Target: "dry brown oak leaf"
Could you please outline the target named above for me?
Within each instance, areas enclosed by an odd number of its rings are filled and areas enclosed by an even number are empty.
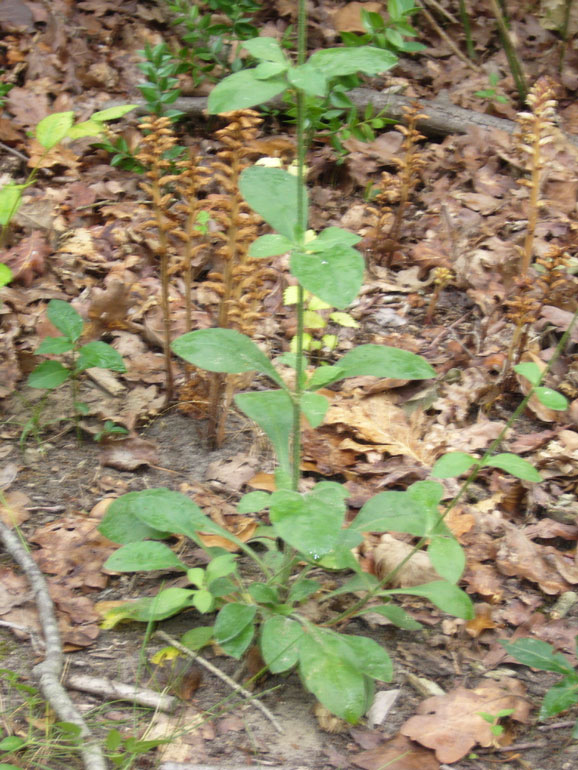
[[[434,696],[423,701],[417,709],[417,715],[410,718],[401,728],[401,733],[427,747],[434,749],[438,760],[444,763],[453,763],[465,756],[476,744],[485,747],[495,744],[496,738],[492,733],[490,724],[480,716],[481,712],[494,715],[503,710],[512,709],[511,719],[521,722],[527,722],[530,705],[524,697],[525,689],[522,683],[516,680],[505,678],[497,682],[486,682],[474,689],[459,687],[442,696]]]

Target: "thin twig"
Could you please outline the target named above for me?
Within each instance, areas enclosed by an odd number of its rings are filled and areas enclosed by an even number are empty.
[[[284,733],[283,729],[276,719],[266,706],[257,699],[254,694],[242,687],[212,664],[197,653],[192,651],[167,634],[163,631],[157,631],[155,634],[164,640],[181,652],[197,662],[223,681],[236,692],[240,694],[251,701],[254,706],[260,710],[273,725],[279,733]]]
[[[17,150],[7,145],[0,141],[0,148],[25,162],[27,164],[29,160],[25,155],[21,153]]]
[[[572,727],[576,724],[576,720],[570,719],[572,720],[565,720],[558,722],[550,724],[537,726],[537,729],[541,731],[548,731],[567,728]]]
[[[53,605],[44,576],[33,559],[12,531],[0,519],[0,539],[9,555],[16,561],[26,575],[34,596],[46,648],[45,659],[31,670],[33,675],[38,681],[41,691],[61,721],[73,723],[80,728],[80,743],[79,748],[86,770],[107,770],[107,763],[100,746],[95,740],[90,730],[60,681],[63,665],[63,656],[61,640]]]
[[[529,742],[514,744],[507,746],[503,746],[483,748],[478,748],[477,753],[492,753],[496,752],[505,753],[544,747],[550,745],[546,742],[534,741],[533,742]]]
[[[465,65],[477,72],[482,72],[481,67],[473,62],[464,54],[462,52],[444,30],[439,26],[434,18],[424,6],[417,0],[416,5],[419,7],[429,23],[441,38],[443,39],[453,52]]]
[[[95,677],[82,674],[71,674],[66,679],[67,685],[73,689],[101,696],[110,700],[121,700],[126,701],[165,712],[171,713],[175,711],[179,704],[179,700],[175,697],[154,691],[147,688],[140,688],[119,682],[114,682],[104,677]]]

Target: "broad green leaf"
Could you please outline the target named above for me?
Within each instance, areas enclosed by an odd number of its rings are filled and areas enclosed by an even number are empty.
[[[541,404],[553,410],[560,411],[565,411],[569,406],[568,401],[564,395],[550,388],[544,387],[535,387],[534,394]]]
[[[353,636],[342,634],[340,638],[352,651],[354,658],[358,662],[359,670],[373,679],[387,682],[391,681],[393,674],[393,667],[391,659],[386,650],[374,640],[361,636]]]
[[[574,673],[574,668],[568,659],[560,653],[556,653],[551,645],[539,639],[526,638],[516,640],[512,642],[500,641],[500,643],[508,653],[511,656],[521,663],[536,669],[567,675]]]
[[[10,268],[4,263],[0,263],[0,287],[1,287],[11,282],[13,278],[13,274]]]
[[[474,457],[466,453],[460,451],[447,453],[437,460],[432,469],[431,474],[437,478],[450,478],[459,476],[467,471],[479,461]]]
[[[347,328],[359,328],[360,324],[350,315],[348,313],[340,312],[332,312],[329,317],[332,321],[342,327]]]
[[[328,80],[325,74],[318,68],[314,66],[308,61],[302,65],[296,66],[289,69],[287,76],[289,83],[309,95],[315,97],[323,97],[327,95],[328,87]]]
[[[27,744],[27,739],[15,736],[7,736],[0,741],[0,751],[11,752],[17,751]],[[0,764],[0,769],[2,766]]]
[[[343,378],[343,370],[338,366],[321,366],[315,370],[308,381],[306,387],[307,390],[312,391],[319,389],[339,380]]]
[[[321,70],[328,79],[362,72],[368,75],[375,75],[386,71],[397,65],[398,59],[396,55],[388,51],[370,46],[362,46],[355,48],[330,48],[317,51],[309,57],[309,64]]]
[[[107,629],[113,628],[119,621],[127,619],[145,622],[153,620],[161,620],[169,617],[192,605],[194,591],[176,587],[172,587],[162,591],[154,597],[148,597],[135,600],[130,600],[109,608],[103,614],[102,628]]]
[[[322,424],[329,405],[328,399],[323,395],[311,392],[303,392],[302,397],[301,405],[304,414],[312,428],[315,428]]]
[[[192,604],[199,613],[204,614],[214,609],[214,598],[211,592],[206,589],[201,589],[193,593]]]
[[[293,427],[293,410],[291,398],[287,392],[283,390],[274,391],[260,391],[236,394],[235,403],[246,415],[260,426],[273,444],[279,465],[287,473],[291,473],[290,444],[290,438]]]
[[[220,646],[225,653],[236,659],[240,659],[250,646],[255,633],[255,627],[254,623],[250,623],[236,636],[225,642],[221,642]]]
[[[299,183],[297,177],[280,168],[271,168],[255,165],[244,170],[240,176],[239,187],[241,193],[246,202],[275,230],[291,242],[295,239],[298,222],[298,203],[297,196]],[[302,190],[305,201],[307,201],[307,191],[303,185]]]
[[[292,586],[289,592],[288,599],[289,603],[299,603],[308,598],[321,589],[322,585],[319,581],[305,578],[297,580]]]
[[[68,135],[68,133],[74,122],[74,111],[55,113],[47,116],[38,123],[35,130],[35,135],[37,140],[45,149],[49,150],[55,146]]]
[[[187,565],[180,561],[170,548],[164,544],[156,541],[141,541],[126,544],[113,553],[104,564],[105,569],[116,572],[154,571],[168,569],[182,571],[187,571]]]
[[[72,350],[74,346],[72,342],[65,336],[59,337],[45,337],[36,351],[37,354],[45,355],[52,354],[61,354]]]
[[[279,76],[266,80],[260,80],[252,69],[247,69],[230,75],[219,82],[213,89],[209,95],[208,102],[208,113],[215,114],[248,108],[268,101],[284,91],[287,86],[285,77]]]
[[[104,110],[98,111],[92,114],[91,119],[100,122],[104,122],[121,118],[130,111],[137,108],[139,105],[132,104],[130,105],[122,105],[108,108]]]
[[[281,63],[275,62],[262,62],[256,66],[253,71],[256,78],[260,80],[266,80],[284,73],[288,68],[288,63],[286,62]]]
[[[359,564],[351,551],[363,542],[363,535],[350,529],[342,529],[337,536],[336,542],[331,551],[318,560],[315,555],[312,561],[325,569],[334,570],[341,570],[346,569],[360,572]]]
[[[414,500],[406,492],[394,491],[386,491],[373,496],[362,508],[349,527],[359,532],[404,532],[420,537],[427,534],[428,524],[427,513],[419,503]]]
[[[229,641],[239,635],[248,627],[252,625],[257,610],[256,606],[237,603],[227,603],[220,611],[217,616],[214,627],[214,639],[221,645]]]
[[[270,493],[258,490],[246,494],[241,498],[237,505],[237,510],[239,514],[253,513],[258,512],[268,507],[270,500]]]
[[[184,646],[194,651],[197,651],[208,645],[213,640],[213,626],[200,626],[191,629],[183,634],[180,641]]]
[[[394,625],[405,630],[420,630],[424,627],[420,623],[409,616],[402,608],[397,605],[391,604],[372,606],[365,607],[355,615],[358,616],[374,612],[388,619]]]
[[[171,344],[172,350],[186,361],[209,371],[232,373],[240,373],[250,371],[258,371],[268,376],[279,385],[284,385],[280,376],[265,354],[260,349],[250,338],[233,329],[213,328],[189,332],[175,339]]]
[[[251,245],[249,249],[249,256],[253,258],[263,258],[281,255],[289,251],[293,248],[293,243],[282,235],[274,234],[267,234],[257,238]]]
[[[542,477],[534,467],[527,461],[517,455],[509,453],[502,453],[489,458],[484,464],[484,466],[496,467],[507,472],[520,479],[532,482],[538,482],[542,481]]]
[[[445,536],[435,535],[429,544],[427,551],[433,566],[439,576],[451,583],[457,583],[461,577],[465,568],[466,560],[465,554],[463,549],[456,539],[450,535]]]
[[[360,236],[342,228],[332,226],[320,232],[318,236],[312,241],[307,242],[306,249],[314,253],[321,253],[332,249],[339,246],[353,246],[361,241]]]
[[[299,650],[298,643],[304,633],[300,624],[289,618],[278,615],[274,615],[265,621],[261,630],[260,646],[263,659],[273,674],[286,671],[293,667],[298,661]]]
[[[545,719],[571,708],[578,703],[578,674],[574,673],[575,674],[557,683],[547,691],[541,706],[539,716],[540,719]]]
[[[210,521],[201,512],[194,502],[180,493],[160,488],[128,493],[119,497],[110,504],[98,528],[101,533],[114,542],[126,544],[148,538],[163,539],[172,534],[185,534],[191,537],[191,532],[182,532],[184,522],[187,530],[191,530],[196,538],[195,526]],[[150,525],[144,521],[148,514],[158,523]],[[203,531],[209,531],[207,527],[202,526]]]
[[[53,389],[59,386],[68,379],[70,375],[70,371],[57,361],[50,360],[42,363],[32,371],[27,380],[27,384],[31,387],[41,389]]]
[[[235,572],[236,568],[236,555],[228,553],[213,558],[206,568],[206,584],[210,586],[214,580],[227,576]]]
[[[56,299],[52,299],[48,304],[46,314],[50,322],[64,335],[74,343],[81,336],[84,325],[84,321],[77,311],[69,303]]]
[[[351,304],[356,297],[362,284],[364,267],[364,261],[360,253],[354,248],[339,244],[330,250],[315,254],[298,251],[294,251],[291,256],[290,265],[291,272],[299,281],[303,287],[336,308],[342,309]]]
[[[289,544],[315,561],[330,553],[338,543],[346,509],[344,500],[348,493],[341,485],[335,482],[319,482],[311,492],[303,494],[289,490],[281,490],[271,494],[270,519],[278,535]]]
[[[126,372],[126,367],[120,354],[110,345],[101,341],[92,341],[80,347],[76,367],[78,371],[83,371],[89,368],[97,367],[119,372]]]
[[[356,347],[343,356],[337,364],[345,372],[343,377],[349,377],[363,375],[371,375],[376,377],[415,380],[432,378],[436,376],[435,370],[420,356],[404,350],[386,346],[373,344],[367,344]]]
[[[7,226],[20,207],[22,202],[22,193],[23,187],[20,185],[15,185],[5,184],[0,190],[0,225]]]
[[[271,604],[279,604],[279,598],[277,590],[271,586],[261,582],[254,582],[248,588],[248,592],[255,602],[262,605]]]
[[[271,37],[265,36],[260,36],[242,42],[242,47],[246,49],[252,56],[260,60],[288,64],[288,60],[278,41]]]
[[[515,372],[525,377],[533,385],[537,385],[540,381],[542,376],[542,372],[537,364],[532,362],[523,362],[525,363],[518,364],[513,367]]]
[[[103,124],[93,120],[89,120],[74,125],[68,130],[67,137],[71,140],[87,137],[98,137],[103,131]]]
[[[383,594],[389,595],[398,594],[406,594],[425,597],[441,610],[453,616],[470,620],[474,619],[475,613],[471,599],[467,594],[456,586],[446,581],[433,581],[433,582],[412,588],[384,590]]]
[[[304,633],[299,641],[299,669],[305,685],[330,712],[353,724],[357,723],[369,706],[369,690],[366,676],[360,671],[353,655],[353,651],[342,643],[338,635],[320,629],[308,628],[308,633]]]

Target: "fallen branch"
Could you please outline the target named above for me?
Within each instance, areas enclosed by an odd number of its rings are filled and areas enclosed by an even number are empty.
[[[255,698],[255,695],[238,684],[212,664],[197,653],[192,651],[164,632],[157,630],[156,635],[163,639],[178,650],[200,664],[213,674],[219,678],[235,691],[251,701],[254,706],[260,710],[273,725],[279,733],[284,733],[283,729],[269,710],[265,705]]]
[[[164,694],[145,688],[138,688],[134,686],[118,682],[114,682],[107,678],[90,676],[81,674],[71,674],[66,679],[66,684],[73,689],[101,696],[108,699],[126,701],[168,713],[174,712],[179,704],[179,700],[172,696]]]
[[[45,645],[45,656],[42,662],[33,667],[32,674],[39,684],[41,692],[61,721],[73,723],[80,728],[80,743],[79,748],[86,770],[107,770],[107,763],[100,746],[92,735],[90,730],[60,681],[63,665],[63,656],[61,640],[53,605],[44,576],[33,559],[15,534],[0,520],[0,538],[7,552],[21,568],[25,574],[33,592]]]
[[[448,98],[440,96],[433,100],[419,99],[420,108],[428,117],[418,122],[418,127],[421,132],[429,136],[439,137],[451,134],[466,134],[470,128],[477,127],[483,130],[501,130],[511,134],[518,129],[518,124],[512,121],[455,106]],[[364,88],[357,88],[348,92],[348,96],[361,113],[369,103],[378,111],[386,109],[388,117],[401,122],[404,118],[403,108],[417,101],[386,90],[380,91]],[[207,104],[207,97],[181,97],[174,102],[174,107],[188,115],[206,116]],[[136,111],[138,115],[148,114],[148,107],[144,101],[136,99],[134,103],[138,105]],[[270,107],[281,109],[285,106],[277,97],[266,104]],[[566,134],[567,140],[578,147],[578,135]],[[105,103],[104,108],[122,105],[126,102],[116,100]]]

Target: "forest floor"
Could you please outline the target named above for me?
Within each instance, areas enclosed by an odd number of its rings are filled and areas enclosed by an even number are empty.
[[[162,486],[188,493],[206,513],[240,533],[250,524],[234,508],[243,491],[267,487],[274,467],[270,448],[256,427],[232,408],[222,449],[208,452],[205,421],[190,414],[191,393],[169,408],[165,407],[159,277],[154,238],[143,225],[150,217],[138,174],[111,167],[109,154],[82,140],[51,152],[16,217],[0,260],[11,267],[15,281],[0,290],[0,487],[4,490],[3,521],[18,525],[48,581],[61,628],[69,675],[80,672],[179,695],[183,705],[170,717],[71,689],[73,699],[104,737],[111,729],[147,740],[172,735],[172,742],[135,757],[134,768],[238,767],[337,768],[455,770],[572,770],[578,766],[578,744],[570,738],[576,705],[554,721],[537,722],[538,706],[558,677],[517,664],[498,642],[527,637],[545,640],[577,666],[578,603],[571,603],[578,581],[578,336],[577,331],[549,374],[547,384],[568,396],[569,409],[555,412],[534,401],[508,433],[503,447],[534,464],[544,479],[536,485],[490,469],[483,471],[448,523],[467,553],[463,586],[475,603],[476,619],[468,622],[447,616],[414,596],[400,603],[426,630],[407,632],[372,617],[347,628],[385,644],[394,661],[394,682],[379,689],[400,692],[386,716],[334,734],[313,718],[314,698],[303,690],[296,675],[269,677],[256,689],[284,732],[207,670],[165,671],[151,659],[167,643],[135,622],[100,628],[108,603],[153,594],[173,576],[155,573],[132,578],[105,573],[101,565],[116,547],[96,531],[108,501],[126,492]],[[426,136],[417,144],[421,167],[391,253],[384,256],[384,238],[375,238],[376,215],[390,228],[398,205],[393,194],[389,213],[367,194],[388,172],[392,191],[404,154],[402,133],[389,125],[371,142],[349,139],[340,163],[327,141],[313,143],[308,158],[312,229],[336,225],[360,234],[368,268],[361,295],[348,310],[357,328],[328,327],[338,338],[337,350],[320,354],[326,362],[363,342],[399,347],[424,356],[439,374],[435,382],[417,384],[359,377],[331,391],[331,405],[322,428],[304,430],[304,472],[309,478],[345,480],[352,512],[383,489],[401,489],[428,476],[436,459],[447,451],[481,452],[499,433],[526,391],[523,377],[499,381],[513,333],[508,300],[522,290],[516,282],[528,219],[527,169],[515,137],[499,128],[484,130],[473,123],[460,134]],[[98,0],[37,2],[8,0],[0,5],[0,68],[13,86],[0,117],[0,185],[23,182],[36,148],[28,133],[48,113],[73,110],[81,121],[113,101],[141,102],[137,51],[164,41],[179,46],[164,2]],[[561,39],[530,4],[520,3],[512,11],[511,28],[530,85],[547,75],[556,83],[557,121],[547,148],[533,252],[540,259],[558,249],[571,258],[561,286],[542,291],[521,359],[545,366],[576,308],[578,150],[564,135],[578,135],[578,44],[573,27],[560,72]],[[455,54],[447,39],[466,52],[456,1],[432,11],[446,38],[421,13],[413,21],[427,50],[405,57],[385,76],[363,84],[377,92],[393,85],[409,99],[444,103],[513,121],[521,109],[487,2],[469,2],[478,59],[473,64]],[[80,398],[88,407],[76,439],[67,385],[46,395],[25,385],[27,376],[41,360],[34,353],[44,336],[56,334],[44,314],[50,299],[70,301],[87,322],[85,339],[105,339],[119,351],[127,366],[126,374],[92,372],[82,380]],[[39,653],[35,637],[14,627],[41,630],[25,579],[6,554],[0,564],[0,663],[3,735],[50,734],[50,715],[20,707],[26,699],[9,672],[27,679]],[[282,303],[288,276],[286,258],[275,258],[255,338],[274,355],[288,350],[294,331],[293,308]],[[358,3],[310,2],[310,49],[336,45],[339,30],[357,31]],[[475,714],[492,706],[472,707],[467,699],[475,689],[484,704],[497,697],[495,687],[514,695],[522,704],[490,746],[483,744]],[[195,113],[179,124],[180,138],[208,163],[220,147],[215,131],[223,122]],[[206,280],[218,247],[210,229],[206,263],[193,290],[193,317],[196,328],[213,326],[218,297]],[[80,768],[79,759],[57,754],[54,741],[38,739],[35,750],[0,758],[21,768]],[[429,712],[436,751],[406,738],[404,727],[427,696],[444,691],[446,706]],[[262,155],[286,155],[295,137],[281,116],[268,117],[263,124]],[[293,4],[280,0],[267,4],[255,21],[262,33],[281,39],[292,19]],[[184,283],[176,269],[170,287],[174,337],[185,331]],[[205,621],[193,611],[159,624],[172,638]],[[127,439],[92,441],[107,419],[128,430]],[[131,147],[141,140],[138,118],[129,113],[119,127]],[[474,95],[488,86],[489,73],[497,73],[506,103]],[[448,268],[452,275],[432,309],[435,269]],[[204,656],[231,676],[239,664],[211,649]],[[471,736],[470,750],[455,750],[456,736]],[[457,493],[457,481],[445,480],[447,499]],[[179,545],[193,560],[201,555],[182,541]],[[179,388],[185,375],[174,363]]]

